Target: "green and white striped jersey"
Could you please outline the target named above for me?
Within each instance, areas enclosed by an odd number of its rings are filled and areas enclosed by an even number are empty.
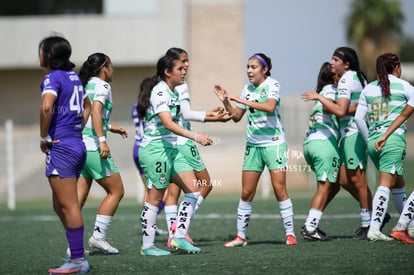
[[[337,119],[335,115],[323,111],[323,106],[320,101],[316,100],[314,104],[309,120],[309,126],[306,132],[305,140],[325,140],[333,136],[337,139],[339,139],[339,129]],[[336,101],[337,93],[337,89],[336,85],[330,84],[324,86],[319,94],[330,100]]]
[[[399,115],[409,100],[410,101],[409,105],[414,107],[414,87],[410,85],[407,81],[400,79],[393,75],[389,74],[388,76],[390,83],[390,87],[391,95],[387,98],[383,98],[381,87],[378,80],[372,82],[366,86],[362,92],[359,102],[360,105],[367,108],[366,118],[368,123],[368,129],[369,131],[368,138],[379,138]],[[394,132],[398,134],[406,134],[406,123],[404,123]]]
[[[93,105],[93,101],[98,101],[103,104],[102,115],[102,120],[103,124],[104,134],[106,137],[110,116],[113,107],[111,87],[109,83],[97,77],[92,77],[88,82],[85,88],[87,95]],[[95,131],[93,128],[91,116],[90,115],[82,132],[83,140],[88,151],[96,151],[99,147],[99,141]]]
[[[264,102],[271,98],[276,100],[277,104],[275,110],[272,112],[265,112],[254,109],[238,102],[237,107],[243,109],[248,109],[249,113],[247,118],[248,122],[246,133],[247,133],[247,143],[258,146],[268,146],[277,145],[286,142],[284,130],[282,125],[279,111],[280,109],[280,98],[279,91],[280,87],[279,82],[268,76],[263,83],[257,87],[252,84],[246,84],[241,94],[241,98],[249,101]]]
[[[161,140],[165,141],[175,148],[177,145],[177,135],[170,131],[171,130],[166,129],[159,117],[158,114],[164,112],[170,112],[172,119],[175,123],[178,123],[180,116],[180,110],[178,102],[178,94],[176,90],[172,91],[164,81],[160,81],[157,85],[155,85],[151,92],[150,103],[151,104],[147,111],[145,118],[145,125],[144,136],[140,146],[144,147],[148,145],[151,141],[157,140]]]
[[[338,83],[338,99],[345,98],[349,100],[348,109],[352,105],[358,102],[359,98],[360,98],[360,94],[363,88],[359,80],[356,72],[349,70],[341,77]],[[358,129],[353,115],[347,115],[339,118],[339,124],[341,135],[342,137],[349,136],[359,131]]]

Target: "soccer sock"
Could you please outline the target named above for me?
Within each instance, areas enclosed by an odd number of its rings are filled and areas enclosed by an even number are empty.
[[[361,222],[361,226],[362,228],[366,228],[370,226],[371,216],[371,214],[369,210],[364,208],[361,208],[360,211]]]
[[[177,205],[166,205],[164,209],[166,222],[169,235],[169,237],[173,237],[173,233],[171,229],[172,224],[177,220]]]
[[[410,222],[414,217],[414,190],[410,195],[406,202],[402,211],[399,219],[397,225],[392,229],[395,230],[399,230],[399,231],[407,229]]]
[[[66,235],[69,247],[71,254],[71,258],[72,260],[79,259],[84,257],[84,247],[83,240],[84,230],[84,226],[82,226],[78,228],[66,228]]]
[[[400,215],[403,210],[404,206],[404,203],[406,199],[406,191],[405,187],[401,187],[403,188],[395,188],[391,189],[392,195],[392,199],[393,203],[397,210]]]
[[[161,201],[158,209],[158,213],[156,214],[160,214],[164,208],[165,206],[165,201]]]
[[[323,214],[323,212],[319,210],[312,208],[309,211],[309,213],[305,222],[305,224],[306,230],[311,232],[317,229],[319,225],[319,223]]]
[[[96,239],[102,239],[106,238],[107,232],[112,220],[113,216],[101,215],[97,214],[96,218],[93,235]]]
[[[293,218],[294,214],[293,211],[293,206],[291,201],[289,197],[287,200],[279,202],[280,215],[282,219],[286,234],[287,235],[295,235],[294,232],[294,226]]]
[[[246,233],[249,221],[252,211],[252,202],[246,202],[241,199],[240,198],[237,213],[237,235],[242,238],[246,240]]]
[[[154,241],[156,232],[156,218],[158,210],[158,207],[157,207],[146,202],[145,201],[142,211],[141,215],[142,235],[142,249],[146,249],[151,247],[154,245]]]
[[[177,226],[174,235],[175,238],[185,238],[189,228],[192,215],[199,195],[200,195],[200,192],[195,192],[191,193],[186,193],[184,196],[183,200],[180,205],[178,210],[177,221]]]
[[[390,189],[384,186],[379,186],[374,196],[372,206],[372,214],[370,226],[371,229],[380,230],[380,228],[383,222],[386,211],[387,212],[389,197]]]
[[[197,200],[194,211],[193,210],[193,215],[191,216],[194,216],[196,212],[197,212],[204,200],[204,197],[200,195]]]

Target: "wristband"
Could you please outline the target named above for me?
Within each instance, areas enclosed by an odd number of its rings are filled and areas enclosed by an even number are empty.
[[[52,142],[52,137],[51,139],[50,135],[45,136],[47,137],[40,137],[40,141],[43,142]]]
[[[112,129],[112,125],[110,124],[108,124],[108,128],[107,126],[108,130],[111,130]]]
[[[105,136],[100,136],[102,137],[98,137],[99,142],[102,143],[100,142],[105,142],[106,140]]]

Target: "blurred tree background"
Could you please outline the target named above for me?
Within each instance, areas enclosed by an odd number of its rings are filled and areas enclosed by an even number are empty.
[[[405,36],[402,32],[402,26],[404,19],[404,14],[401,9],[400,1],[396,0],[354,0],[349,14],[346,20],[346,35],[349,42],[356,46],[359,54],[360,63],[362,71],[367,75],[369,81],[376,79],[376,57],[384,53],[389,52],[399,54],[401,62],[414,62],[414,38]]]

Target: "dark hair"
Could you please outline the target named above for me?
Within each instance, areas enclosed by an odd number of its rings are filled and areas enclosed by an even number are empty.
[[[267,73],[266,71],[266,76],[271,76],[271,72],[272,66],[271,59],[264,54],[262,53],[255,53],[248,59],[252,58],[256,58],[261,63],[263,67],[267,67],[268,69]]]
[[[365,82],[367,78],[364,73],[360,70],[359,60],[357,54],[355,50],[349,47],[340,47],[335,50],[334,55],[334,56],[341,58],[344,63],[348,62],[349,64],[349,69],[355,71],[360,82],[363,88],[364,86],[365,88]]]
[[[388,79],[388,74],[390,74],[394,71],[395,67],[400,66],[400,61],[399,57],[395,54],[391,53],[387,53],[382,55],[381,55],[377,58],[376,63],[376,68],[382,92],[382,95],[387,98],[387,97],[391,95],[389,77]]]
[[[76,65],[70,61],[71,51],[71,46],[68,40],[60,36],[55,35],[47,37],[40,41],[39,46],[39,52],[42,51],[44,58],[43,62],[42,67],[47,67],[53,70],[58,69],[67,71],[73,69]]]
[[[165,70],[170,72],[172,71],[176,61],[179,60],[179,56],[168,55],[164,55],[158,60],[157,65],[157,70],[155,75],[151,77],[145,85],[141,85],[142,89],[138,95],[137,110],[138,115],[139,119],[144,119],[147,111],[151,104],[150,102],[151,92],[155,85],[159,83],[161,80],[165,80]]]
[[[95,54],[91,54],[83,64],[79,72],[79,76],[82,82],[83,86],[86,86],[90,78],[94,76],[98,76],[102,68],[105,67],[109,66],[110,62],[111,62],[109,57],[103,53],[93,53]]]
[[[167,55],[172,56],[178,59],[182,53],[186,53],[187,55],[187,53],[184,49],[176,47],[171,47],[173,48],[168,49],[166,53],[164,54]]]
[[[318,75],[316,92],[319,93],[321,92],[324,86],[330,84],[334,84],[335,82],[335,78],[334,80],[335,73],[332,72],[331,66],[330,62],[324,62],[321,67]]]

